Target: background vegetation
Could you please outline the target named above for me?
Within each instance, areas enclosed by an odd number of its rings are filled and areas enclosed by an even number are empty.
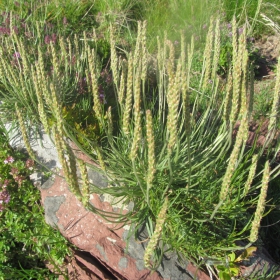
[[[237,256],[262,241],[268,247],[278,241],[279,193],[277,189],[279,178],[279,118],[280,63],[275,68],[275,78],[259,94],[255,94],[253,76],[256,59],[253,47],[254,40],[277,31],[280,23],[277,1],[228,1],[169,1],[99,0],[94,2],[69,0],[62,4],[57,1],[7,1],[1,1],[0,52],[0,84],[1,118],[4,123],[11,122],[20,129],[30,156],[37,160],[29,142],[29,135],[43,129],[53,137],[70,188],[90,210],[89,192],[107,192],[125,203],[133,201],[135,209],[126,215],[99,212],[110,219],[135,224],[137,228],[145,224],[151,237],[145,255],[145,265],[152,270],[156,268],[164,252],[175,250],[179,255],[202,265],[222,280],[239,274]],[[106,175],[114,187],[102,190],[88,184],[85,163],[77,162],[66,140],[67,136],[100,165],[100,171]],[[38,195],[30,183],[26,183],[31,190],[22,194],[19,186],[17,202],[12,199],[3,205],[2,217],[9,223],[3,225],[4,231],[12,231],[12,221],[17,215],[13,211],[23,212],[19,200],[31,204],[28,210],[34,213]],[[17,239],[17,232],[24,223],[21,217],[16,223],[14,239],[17,246],[5,249],[15,253],[21,247],[31,246],[32,250],[41,250],[44,261],[50,254],[45,248],[51,241],[63,242],[59,234],[43,240],[41,246],[30,245],[27,236]],[[249,122],[255,119],[259,125],[268,120],[266,140],[261,148],[255,144],[251,147],[246,146]],[[2,185],[12,176],[9,168],[23,167],[23,161],[9,162],[9,156],[16,158],[8,146],[3,144]],[[26,267],[19,259],[22,270],[13,264],[14,271],[26,271],[31,267],[37,274],[32,257]],[[54,248],[55,262],[69,252],[59,247]],[[41,211],[36,224],[43,232],[47,232]],[[272,254],[278,261],[280,246]],[[76,176],[76,168],[81,170],[81,179]],[[6,234],[1,244],[6,247]],[[84,186],[80,190],[79,181]],[[35,232],[34,227],[27,232]],[[221,264],[212,266],[215,261]]]

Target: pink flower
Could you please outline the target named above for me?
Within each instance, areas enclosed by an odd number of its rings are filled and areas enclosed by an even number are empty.
[[[106,104],[107,104],[107,102],[105,98],[105,95],[103,94],[99,94],[99,98],[101,103]]]
[[[51,40],[51,37],[48,35],[46,35],[44,39],[45,44],[50,44]]]
[[[46,35],[44,38],[45,45],[46,44],[50,44],[52,42],[54,44],[55,44],[57,40],[57,36],[54,32],[50,37],[50,35]]]
[[[13,57],[18,58],[20,58],[21,57],[19,52],[15,52],[13,55]]]
[[[32,170],[34,165],[34,160],[30,159],[27,159],[25,164],[27,168],[30,168],[28,169]]]
[[[0,204],[6,203],[5,204],[9,203],[10,199],[10,195],[7,190],[4,190],[0,192]]]
[[[23,175],[18,175],[14,177],[14,179],[18,184],[20,188],[23,181],[25,178]]]
[[[4,182],[4,183],[2,187],[4,189],[8,186],[9,182],[9,180],[7,178]]]
[[[4,161],[5,164],[12,163],[14,162],[14,158],[12,156],[8,156]]]

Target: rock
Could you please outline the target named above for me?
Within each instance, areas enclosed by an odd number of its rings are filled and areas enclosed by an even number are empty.
[[[164,257],[162,264],[156,272],[152,273],[147,269],[145,269],[143,259],[145,247],[148,242],[140,242],[131,237],[129,240],[127,250],[126,249],[126,239],[128,235],[128,231],[127,227],[119,228],[119,225],[106,221],[100,216],[92,212],[86,210],[80,202],[69,190],[65,181],[57,175],[54,181],[50,180],[45,183],[41,189],[42,199],[46,212],[46,221],[60,230],[67,239],[81,250],[89,253],[85,261],[80,254],[79,261],[83,260],[83,264],[98,277],[102,279],[104,271],[112,275],[117,279],[129,280],[134,279],[149,279],[153,280],[160,279],[170,279],[183,280],[194,279],[192,275],[185,269],[188,265],[187,261],[184,265],[179,264],[176,254]],[[96,206],[107,211],[113,211],[112,205],[105,201],[101,201],[98,195],[94,194],[92,195],[91,203]],[[205,279],[210,279],[205,274]],[[143,234],[141,238],[147,238]]]

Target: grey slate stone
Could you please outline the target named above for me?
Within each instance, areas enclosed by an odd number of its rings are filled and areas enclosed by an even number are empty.
[[[175,254],[164,255],[161,263],[157,270],[157,271],[163,278],[173,280],[192,280],[193,278],[186,270],[185,268],[189,262],[186,261],[181,265],[178,260],[178,256],[174,253]],[[129,231],[125,231],[123,235],[123,239],[128,241],[127,250],[128,254],[136,260],[136,265],[139,271],[145,269],[143,258],[144,258],[145,248],[149,242],[142,242],[148,239],[148,235],[146,230],[143,226],[137,233],[138,241],[135,240],[133,236],[128,239]]]
[[[127,268],[128,261],[127,258],[123,257],[122,257],[119,262],[118,265],[119,267],[124,269]]]
[[[48,189],[51,188],[54,182],[52,178],[51,178],[47,180],[40,188],[44,189]]]
[[[54,197],[49,196],[47,197],[46,197],[44,202],[45,214],[45,219],[47,223],[53,227],[57,226],[58,218],[56,217],[56,213],[59,209],[62,204],[66,199],[64,196],[60,196]]]
[[[106,177],[101,173],[95,170],[89,169],[88,170],[88,174],[89,182],[97,187],[101,188],[105,188],[108,187],[108,181]]]

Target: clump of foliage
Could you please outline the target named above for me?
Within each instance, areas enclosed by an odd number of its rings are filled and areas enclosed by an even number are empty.
[[[29,175],[35,171],[34,160],[26,157],[22,152],[13,150],[8,144],[5,130],[1,128],[0,133],[0,142],[2,148],[0,152],[0,217],[1,221],[0,232],[0,247],[1,251],[0,262],[0,279],[28,279],[32,278],[41,279],[55,279],[55,274],[51,273],[45,266],[45,262],[52,263],[58,275],[66,273],[59,268],[63,263],[65,256],[70,254],[68,242],[62,236],[59,231],[56,231],[45,223],[43,210],[40,204],[40,192],[32,183],[29,179]]]
[[[209,265],[208,258],[227,264],[227,253],[244,250],[257,241],[260,223],[265,211],[269,180],[279,174],[279,167],[270,165],[276,157],[266,161],[262,169],[257,169],[263,150],[247,149],[248,125],[252,112],[253,91],[250,83],[249,56],[246,46],[246,30],[238,34],[236,21],[232,20],[232,60],[222,101],[218,91],[219,79],[217,75],[220,53],[220,22],[212,20],[209,27],[199,84],[196,90],[190,87],[192,76],[192,61],[194,53],[194,43],[187,47],[182,33],[180,56],[175,58],[174,44],[168,40],[163,43],[159,41],[156,64],[150,64],[146,47],[145,24],[139,23],[138,34],[135,51],[125,56],[118,57],[113,29],[111,29],[111,62],[110,69],[113,77],[114,93],[107,99],[114,100],[106,104],[100,96],[99,90],[101,71],[97,66],[95,52],[84,38],[79,49],[80,61],[84,60],[82,72],[86,74],[87,90],[91,95],[94,114],[103,135],[97,142],[85,137],[83,142],[77,136],[76,129],[68,125],[68,120],[63,115],[63,100],[60,96],[60,68],[56,58],[57,49],[50,45],[53,69],[53,79],[49,81],[49,87],[45,87],[45,81],[38,84],[42,89],[47,88],[42,97],[37,90],[34,96],[39,100],[37,115],[46,130],[53,136],[69,187],[88,209],[95,211],[108,218],[135,224],[135,230],[144,224],[149,228],[150,240],[147,246],[144,260],[147,267],[153,270],[159,264],[161,255],[170,250],[175,250],[186,258]],[[64,136],[69,137],[94,160],[99,164],[101,172],[105,174],[113,187],[105,189],[99,189],[88,182],[86,166],[79,161],[81,179],[77,175],[78,164]],[[133,201],[134,207],[128,214],[108,213],[94,209],[88,202],[91,188],[100,193],[108,193],[120,199],[125,204]],[[278,122],[279,90],[280,71],[278,70],[274,99],[270,115],[269,134],[264,147],[269,147],[272,142]],[[15,109],[26,144],[31,155],[35,156],[29,144],[20,102],[17,102]],[[146,80],[152,66],[157,74],[157,86],[150,91]],[[234,140],[231,138],[237,121],[240,125]],[[54,126],[50,126],[47,112],[51,112]],[[61,53],[68,59],[61,43]],[[79,180],[82,180],[83,187],[79,189]],[[243,246],[236,245],[241,241],[247,245]],[[37,71],[43,71],[44,67],[39,66]],[[273,152],[277,155],[278,148]],[[27,62],[25,68],[30,67]]]
[[[222,87],[218,75],[222,46],[219,19],[211,19],[201,66],[194,70],[193,60],[195,55],[194,37],[188,46],[183,31],[179,41],[157,40],[157,52],[151,60],[147,50],[146,22],[138,23],[138,35],[132,52],[121,51],[118,47],[114,27],[110,27],[110,64],[106,70],[112,79],[109,86],[103,76],[104,66],[98,57],[96,48],[86,33],[75,35],[73,43],[59,35],[55,42],[50,41],[43,52],[45,46],[39,44],[35,53],[14,33],[5,39],[0,52],[7,54],[0,59],[0,69],[4,75],[0,74],[4,113],[8,116],[16,115],[28,152],[32,158],[37,158],[30,145],[27,124],[37,122],[54,140],[67,182],[71,190],[88,209],[99,213],[104,217],[118,223],[133,223],[135,231],[144,224],[149,231],[149,239],[144,258],[147,269],[156,269],[165,253],[172,250],[185,258],[209,267],[218,262],[220,267],[214,265],[217,273],[229,278],[238,273],[234,263],[237,252],[244,252],[259,240],[259,228],[263,216],[272,209],[267,202],[269,181],[279,175],[279,165],[274,165],[280,148],[272,145],[279,122],[280,61],[278,65],[272,104],[268,113],[269,119],[268,134],[263,148],[247,147],[248,127],[252,116],[254,91],[251,81],[246,27],[242,32],[238,32],[236,19],[231,22],[231,35],[229,39],[230,61],[226,66],[227,70],[225,83]],[[101,189],[88,182],[86,164],[76,159],[66,138],[73,141],[98,164],[97,169],[107,177],[112,187]],[[127,213],[107,213],[88,204],[91,190],[116,196],[124,205],[133,202],[133,209]],[[17,67],[10,66],[11,57],[16,57]],[[153,73],[157,81],[150,85],[148,80]],[[80,119],[79,111],[84,108],[85,118]],[[264,150],[268,156],[262,165]],[[36,63],[33,68],[31,56]],[[76,170],[80,169],[81,179]]]

